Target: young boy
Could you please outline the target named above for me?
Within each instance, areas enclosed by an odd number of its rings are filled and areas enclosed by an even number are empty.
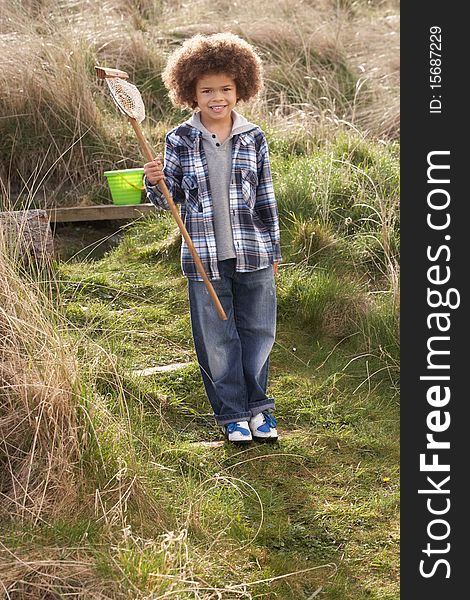
[[[229,441],[239,443],[255,440],[274,441],[278,438],[275,419],[271,412],[275,401],[266,395],[269,357],[275,338],[276,316],[276,295],[274,278],[280,258],[279,220],[273,189],[266,139],[259,127],[249,122],[234,110],[238,101],[253,98],[262,87],[261,61],[249,44],[233,34],[223,33],[207,36],[197,35],[187,41],[171,55],[162,76],[174,106],[196,109],[191,118],[168,133],[166,139],[164,169],[159,158],[145,165],[145,183],[149,200],[160,208],[169,208],[157,184],[163,177],[174,200],[181,204],[181,217],[228,318],[227,322],[220,319],[184,241],[182,247],[182,269],[188,280],[191,320],[194,343],[206,392],[218,423]]]

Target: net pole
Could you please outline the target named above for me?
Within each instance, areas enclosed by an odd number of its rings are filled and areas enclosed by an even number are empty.
[[[166,201],[193,258],[197,269],[203,280],[207,290],[214,304],[220,318],[225,321],[227,318],[226,314],[214,289],[207,275],[201,260],[182,220],[180,214],[168,189],[164,180],[160,180],[158,185],[164,196]],[[151,148],[144,136],[138,122],[135,118],[129,117],[129,120],[139,141],[142,151],[146,159],[150,162],[155,158]]]

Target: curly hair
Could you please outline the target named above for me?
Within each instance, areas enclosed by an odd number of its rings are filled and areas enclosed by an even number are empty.
[[[237,100],[249,100],[259,93],[263,85],[261,60],[251,45],[241,38],[233,34],[227,32],[208,35],[196,35],[185,41],[182,45],[170,55],[162,76],[165,87],[169,90],[169,96],[172,103],[178,107],[194,109],[197,105],[195,98],[195,91],[198,78],[204,75],[215,73],[223,73],[229,76],[236,82]]]

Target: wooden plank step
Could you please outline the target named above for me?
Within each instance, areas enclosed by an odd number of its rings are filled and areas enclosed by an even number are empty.
[[[188,445],[191,447],[195,447],[195,448],[199,447],[209,449],[215,448],[222,447],[224,446],[225,442],[224,440],[220,440],[216,441],[207,441],[193,442]]]
[[[192,362],[185,363],[174,363],[166,365],[148,368],[140,370],[133,370],[131,375],[142,376],[150,376],[156,373],[173,372],[187,367],[194,364]]]
[[[140,203],[142,204],[118,205],[102,205],[88,206],[66,207],[59,207],[46,210],[50,221],[54,223],[61,222],[89,221],[104,220],[136,219],[140,217],[157,211],[156,207],[151,203]]]

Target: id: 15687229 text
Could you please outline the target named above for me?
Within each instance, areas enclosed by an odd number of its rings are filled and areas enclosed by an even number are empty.
[[[441,92],[442,84],[442,31],[440,26],[431,26],[429,30],[429,86],[431,90],[431,98],[429,104],[429,112],[432,114],[441,114],[442,110],[442,96]]]

